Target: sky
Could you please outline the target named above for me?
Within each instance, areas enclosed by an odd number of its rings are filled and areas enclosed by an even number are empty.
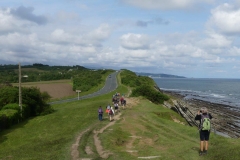
[[[240,0],[153,0],[37,0],[0,0],[0,64],[27,64],[40,63],[52,66],[56,65],[67,66],[79,65],[86,67],[113,69],[128,69],[135,72],[162,73],[188,77],[191,78],[240,78]]]

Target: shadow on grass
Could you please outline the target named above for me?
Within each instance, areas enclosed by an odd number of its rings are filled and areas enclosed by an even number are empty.
[[[8,128],[7,128],[0,130],[0,143],[2,143],[7,140],[7,135],[12,132],[13,132],[17,129],[21,128],[25,128],[24,127],[28,122],[30,120],[36,117],[31,117],[33,118],[28,118],[28,119],[18,123],[19,124],[16,124]]]

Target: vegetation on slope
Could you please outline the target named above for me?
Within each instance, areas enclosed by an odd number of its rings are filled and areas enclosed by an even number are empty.
[[[123,70],[121,73],[121,80],[122,84],[126,85],[133,88],[131,96],[135,97],[142,96],[146,97],[148,99],[154,103],[158,104],[162,104],[165,101],[169,99],[169,98],[167,95],[163,94],[157,90],[156,91],[156,86],[155,82],[151,78],[144,76],[137,76],[134,72],[127,70]]]
[[[18,87],[15,87],[7,85],[1,85],[0,88],[0,131],[4,129],[8,128],[15,124],[19,123],[19,122],[35,116],[48,114],[53,112],[52,108],[47,102],[50,98],[49,94],[45,92],[41,93],[39,89],[34,87],[22,88],[22,109],[21,111],[18,102],[19,104],[19,92]]]

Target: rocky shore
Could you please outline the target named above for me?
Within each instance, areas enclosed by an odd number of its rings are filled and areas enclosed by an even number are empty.
[[[187,118],[191,119],[186,121],[192,121],[193,123],[191,124],[196,125],[197,125],[196,121],[194,120],[194,116],[197,114],[198,110],[202,107],[207,107],[209,112],[214,117],[212,120],[212,131],[213,131],[217,134],[227,137],[235,138],[239,138],[240,136],[240,108],[221,104],[213,103],[201,100],[195,99],[185,99],[184,96],[174,92],[166,91],[161,91],[164,93],[173,97],[177,102],[177,104],[172,104],[174,105],[170,108],[176,110],[176,108],[180,107],[180,109],[186,111],[190,111],[188,112],[192,114],[188,114]]]

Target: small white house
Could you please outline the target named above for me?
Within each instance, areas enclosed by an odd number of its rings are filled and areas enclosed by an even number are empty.
[[[23,75],[24,78],[28,78],[28,75]]]

